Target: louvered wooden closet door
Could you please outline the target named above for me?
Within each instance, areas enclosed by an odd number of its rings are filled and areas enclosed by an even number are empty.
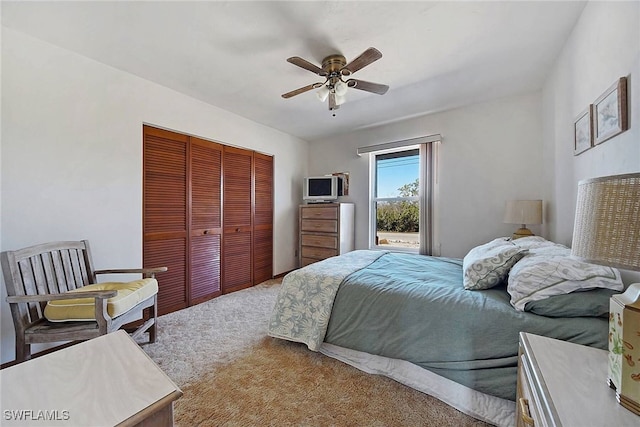
[[[224,146],[223,175],[224,179],[223,210],[224,225],[223,230],[223,278],[222,291],[226,293],[252,286],[252,175],[253,151]]]
[[[188,297],[186,288],[187,274],[187,152],[189,136],[145,126],[143,133],[143,267],[168,266],[168,271],[157,276],[159,284],[158,305],[159,315],[184,308],[188,305]]]
[[[259,153],[254,153],[254,181],[255,193],[254,200],[255,204],[254,211],[253,242],[253,275],[254,273],[253,284],[261,283],[273,277],[273,160],[273,156],[266,155]]]
[[[190,154],[191,162],[190,168],[191,176],[190,186],[191,198],[190,262],[190,306],[221,294],[221,285],[220,281],[221,271],[221,239],[222,235],[221,220],[221,181],[222,159],[222,146],[218,144],[192,137]]]

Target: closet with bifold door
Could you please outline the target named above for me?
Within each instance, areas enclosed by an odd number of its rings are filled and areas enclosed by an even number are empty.
[[[222,294],[246,288],[271,278],[273,273],[273,156],[263,154],[145,125],[143,129],[143,265],[165,265],[170,269],[159,276],[158,313],[164,314],[202,302]]]
[[[223,292],[226,293],[246,288],[252,285],[253,278],[252,273],[252,214],[253,182],[251,172],[253,168],[253,157],[252,152],[232,147],[225,147],[224,154],[224,198],[223,202],[224,222],[224,237],[223,250],[225,262],[223,269]]]
[[[273,186],[274,160],[273,156],[263,154],[256,152],[254,154],[254,206],[253,219],[253,282],[256,284],[261,283],[273,277],[273,263],[272,259],[273,245]]]

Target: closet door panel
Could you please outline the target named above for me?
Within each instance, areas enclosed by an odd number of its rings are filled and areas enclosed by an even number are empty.
[[[191,305],[198,303],[221,294],[221,239],[222,235],[221,218],[222,146],[218,144],[191,137],[190,189],[191,199],[190,210],[191,214],[190,265],[190,287]]]
[[[222,292],[226,293],[252,286],[252,213],[253,198],[252,177],[253,151],[224,146],[223,173],[223,216],[224,220],[223,231],[223,279]]]
[[[253,261],[254,268],[253,272],[254,276],[254,284],[258,284],[273,278],[272,244],[273,238],[273,234],[271,228],[254,230],[253,240],[254,262]]]
[[[187,220],[186,159],[188,138],[181,135],[146,127],[145,126],[144,157],[144,235],[166,232],[186,232],[187,226]]]
[[[252,276],[251,271],[251,232],[239,232],[225,235],[224,242],[224,286],[223,291],[226,293],[245,288],[251,285]]]
[[[219,232],[221,227],[221,190],[222,146],[215,143],[192,138],[191,153],[191,230],[204,230],[211,229]]]
[[[171,239],[145,240],[143,247],[143,266],[150,267],[164,266],[168,267],[168,271],[157,275],[159,287],[158,300],[158,314],[161,315],[185,308],[189,305],[188,302],[187,290],[184,284],[187,283],[186,270],[186,239],[182,238]]]
[[[221,290],[220,283],[221,269],[221,235],[207,235],[193,236],[191,239],[191,281],[190,289],[191,297],[190,306],[199,303],[219,295]]]
[[[188,237],[187,184],[187,162],[188,136],[146,126],[143,129],[143,267],[167,266],[169,271],[158,275],[159,290],[158,297],[158,310],[161,315],[187,306],[189,297],[186,286],[187,280],[187,262],[188,256],[186,243]]]
[[[225,147],[224,154],[224,224],[225,228],[251,226],[252,206],[252,151],[228,147]]]
[[[273,277],[273,170],[274,160],[272,156],[254,152],[254,205],[253,264],[254,284],[260,283]]]

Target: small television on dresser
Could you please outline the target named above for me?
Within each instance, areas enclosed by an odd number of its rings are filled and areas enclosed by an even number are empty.
[[[335,201],[338,197],[342,195],[342,179],[337,176],[318,176],[316,177],[305,177],[303,187],[303,200],[310,203],[318,203]]]

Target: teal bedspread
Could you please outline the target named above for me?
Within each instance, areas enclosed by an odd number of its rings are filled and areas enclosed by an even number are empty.
[[[553,318],[517,311],[511,306],[505,286],[482,291],[464,290],[462,283],[462,260],[397,253],[387,253],[347,276],[337,290],[324,340],[332,344],[386,357],[406,360],[440,375],[479,391],[506,399],[515,400],[518,344],[518,333],[522,331],[605,349],[607,345],[607,319],[597,317]]]
[[[286,275],[284,279],[270,319],[268,332],[270,336],[307,344],[309,350],[318,351],[324,339],[331,314],[333,304],[337,291],[344,279],[354,272],[366,267],[387,252],[371,251],[351,251],[339,257],[333,257],[307,266]]]

